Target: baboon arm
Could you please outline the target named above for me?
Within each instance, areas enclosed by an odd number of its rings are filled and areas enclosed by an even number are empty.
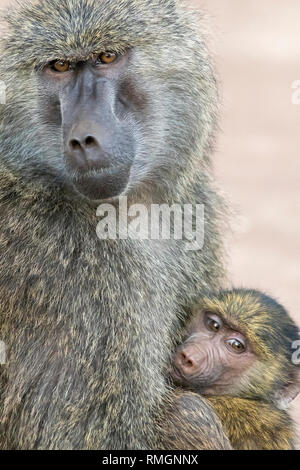
[[[291,418],[285,411],[279,410],[270,404],[254,400],[250,400],[233,397],[211,397],[207,399],[219,417],[234,449],[237,450],[292,450],[294,447],[294,441],[295,435]]]
[[[223,430],[222,424],[210,406],[204,399],[197,394],[180,390],[176,390],[172,396],[172,400],[168,404],[164,413],[160,420],[160,427],[162,435],[160,450],[232,450],[230,443]]]

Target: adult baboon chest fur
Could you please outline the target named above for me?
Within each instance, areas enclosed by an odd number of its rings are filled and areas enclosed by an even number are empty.
[[[29,186],[14,177],[2,174],[0,202],[2,221],[0,244],[2,252],[0,271],[1,325],[0,334],[7,346],[7,363],[3,368],[1,406],[3,434],[1,445],[5,448],[76,448],[147,447],[154,438],[151,434],[153,416],[165,391],[163,371],[180,327],[179,315],[182,302],[190,300],[192,290],[199,292],[196,280],[189,276],[197,257],[201,267],[201,254],[193,255],[173,244],[147,241],[105,241],[97,239],[95,210],[71,200],[60,188],[43,190]],[[136,428],[144,434],[136,434]],[[204,264],[201,269],[208,271]]]

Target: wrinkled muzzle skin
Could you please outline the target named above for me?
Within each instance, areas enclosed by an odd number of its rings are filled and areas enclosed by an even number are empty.
[[[224,370],[224,363],[221,352],[212,341],[203,339],[194,342],[193,339],[190,339],[177,349],[174,359],[174,368],[172,372],[172,376],[176,384],[192,389],[196,390],[200,392],[211,385],[217,382]]]

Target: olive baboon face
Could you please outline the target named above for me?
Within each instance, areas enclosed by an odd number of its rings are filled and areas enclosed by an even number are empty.
[[[88,60],[73,63],[65,60],[56,60],[49,63],[38,72],[38,76],[40,95],[40,108],[43,114],[43,118],[47,123],[58,127],[62,130],[65,165],[69,176],[77,190],[90,199],[104,199],[119,195],[125,188],[128,182],[131,167],[135,157],[137,137],[137,120],[145,104],[145,98],[138,89],[128,70],[128,64],[130,60],[130,52],[120,55],[114,52],[108,51],[95,55]]]
[[[190,324],[188,328],[188,336],[185,342],[179,346],[175,354],[173,378],[177,384],[194,388],[207,395],[216,395],[226,394],[231,395],[238,390],[238,386],[247,372],[258,361],[258,357],[254,353],[251,343],[248,338],[230,324],[225,322],[218,313],[218,311],[208,311],[202,312],[200,309],[196,316]]]
[[[11,114],[18,117],[19,134],[23,133],[29,147],[20,154],[17,138],[15,153],[25,166],[29,161],[35,168],[69,188],[70,184],[90,200],[99,200],[132,194],[143,197],[148,194],[157,199],[173,190],[178,196],[192,178],[199,185],[197,174],[203,162],[207,161],[214,135],[217,98],[214,73],[204,41],[194,34],[193,14],[180,15],[181,7],[173,0],[118,0],[92,0],[86,1],[53,0],[37,2],[25,2],[24,8],[10,12],[6,21],[12,25],[4,42],[0,65],[11,78],[10,96]],[[11,50],[21,50],[22,54],[11,54]],[[181,177],[189,173],[189,178]]]

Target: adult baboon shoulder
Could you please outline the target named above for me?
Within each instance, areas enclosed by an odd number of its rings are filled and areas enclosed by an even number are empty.
[[[1,448],[83,449],[123,449],[160,447],[156,420],[168,395],[164,372],[184,321],[188,315],[181,305],[192,304],[202,290],[218,288],[223,277],[221,240],[219,225],[222,205],[210,181],[209,159],[215,126],[217,95],[214,74],[203,38],[197,34],[192,14],[184,12],[174,0],[35,0],[7,13],[8,30],[2,41],[0,76],[7,85],[7,104],[0,107],[0,202],[1,218],[0,245],[0,338],[7,344],[7,364],[1,367]],[[96,233],[96,207],[105,199],[117,207],[120,195],[128,197],[129,204],[205,204],[205,241],[203,250],[188,250],[184,240],[100,240]],[[193,403],[204,420],[199,425],[199,441],[208,447],[225,448],[228,444],[216,420],[204,426],[214,415],[201,398],[194,396]],[[214,426],[218,430],[213,437],[210,429]]]

